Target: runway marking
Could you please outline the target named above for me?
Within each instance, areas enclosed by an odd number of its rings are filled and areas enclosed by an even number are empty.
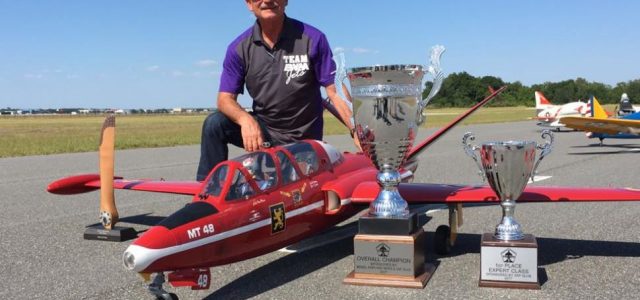
[[[529,178],[528,184],[535,182],[539,182],[550,178],[553,176],[534,176],[534,181],[533,181],[530,179]]]

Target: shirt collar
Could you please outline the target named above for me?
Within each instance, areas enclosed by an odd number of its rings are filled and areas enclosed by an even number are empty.
[[[289,29],[292,26],[288,25],[291,23],[291,19],[287,17],[286,13],[284,16],[283,27],[277,42],[275,43],[277,44],[280,40],[290,38],[292,35]],[[252,34],[252,41],[255,42],[259,42],[263,44],[264,44],[261,32],[261,28],[259,23],[257,19],[253,27]]]

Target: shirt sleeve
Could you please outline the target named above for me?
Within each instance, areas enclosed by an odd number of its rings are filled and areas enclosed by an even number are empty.
[[[335,76],[336,65],[333,59],[333,55],[327,39],[325,35],[321,33],[315,46],[315,55],[311,56],[315,58],[313,62],[316,77],[321,85],[324,87],[334,84]]]
[[[223,68],[221,76],[220,83],[219,92],[225,92],[233,94],[243,94],[244,90],[244,73],[245,73],[243,61],[242,60],[235,49],[237,45],[232,44],[228,47],[223,64]]]

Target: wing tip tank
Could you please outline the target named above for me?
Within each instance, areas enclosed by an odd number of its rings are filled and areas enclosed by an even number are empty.
[[[100,178],[100,174],[82,174],[84,175],[79,175],[68,177],[54,181],[48,185],[47,190],[50,193],[63,195],[76,194],[88,192],[99,189],[99,187],[86,185],[90,182],[95,181],[99,182]]]

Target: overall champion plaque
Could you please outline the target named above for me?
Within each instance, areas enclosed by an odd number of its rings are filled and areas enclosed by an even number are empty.
[[[549,138],[544,145],[538,145],[533,141],[512,141],[490,142],[485,143],[480,146],[470,145],[467,140],[474,140],[473,133],[466,133],[463,138],[463,145],[465,152],[475,160],[480,170],[480,174],[488,181],[492,189],[499,198],[502,209],[502,220],[497,226],[494,233],[486,233],[482,235],[481,244],[481,262],[479,286],[484,287],[493,287],[535,289],[540,289],[538,274],[538,247],[536,238],[530,234],[523,234],[521,226],[514,218],[514,214],[516,202],[526,186],[529,178],[533,179],[537,168],[540,162],[551,150],[553,142],[553,135],[546,129],[542,134],[542,138]],[[536,149],[542,150],[537,161],[535,161]],[[479,150],[479,159],[475,150]]]
[[[413,145],[420,124],[425,120],[423,112],[424,108],[438,91],[441,85],[443,76],[440,67],[439,60],[445,48],[441,46],[434,46],[431,53],[431,64],[427,70],[434,78],[434,84],[427,98],[422,101],[423,67],[419,65],[394,65],[363,67],[351,69],[348,75],[351,87],[356,134],[365,155],[371,160],[378,170],[377,180],[381,189],[375,200],[370,205],[368,213],[359,219],[359,232],[354,239],[354,270],[342,281],[346,284],[420,288],[424,287],[435,269],[434,265],[425,263],[424,232],[418,221],[417,214],[409,212],[407,203],[398,192],[397,186],[402,180],[399,169],[405,164],[409,151]]]

